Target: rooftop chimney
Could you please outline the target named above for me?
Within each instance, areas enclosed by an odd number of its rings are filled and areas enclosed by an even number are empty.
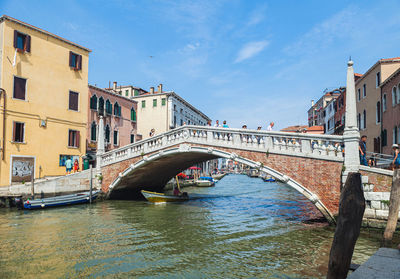
[[[154,87],[150,87],[150,94],[154,94]]]
[[[158,93],[162,93],[162,86],[164,85],[160,84],[158,86]]]
[[[117,83],[115,80],[113,83],[113,90],[116,91],[117,87]]]

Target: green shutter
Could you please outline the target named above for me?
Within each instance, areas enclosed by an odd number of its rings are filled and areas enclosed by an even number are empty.
[[[153,99],[153,107],[156,107],[157,105],[157,99]]]
[[[166,104],[166,99],[164,98],[162,98],[162,106],[165,106]]]
[[[142,108],[145,108],[145,100],[143,100],[142,103]]]

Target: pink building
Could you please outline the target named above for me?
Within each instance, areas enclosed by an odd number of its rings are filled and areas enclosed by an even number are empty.
[[[141,135],[137,135],[137,102],[107,90],[91,85],[89,85],[89,105],[87,129],[88,130],[86,142],[87,152],[89,155],[91,163],[94,161],[97,148],[99,118],[102,114],[104,118],[105,136],[105,150],[108,151],[134,142],[141,139]]]

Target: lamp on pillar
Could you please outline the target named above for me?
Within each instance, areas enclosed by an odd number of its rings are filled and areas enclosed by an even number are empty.
[[[357,120],[356,97],[354,75],[353,62],[350,57],[350,60],[348,61],[347,76],[346,95],[345,126],[343,136],[345,148],[345,152],[344,165],[346,169],[346,173],[353,172],[358,172],[359,170],[360,163],[358,145],[359,147],[359,140],[360,136],[359,131],[357,124]]]

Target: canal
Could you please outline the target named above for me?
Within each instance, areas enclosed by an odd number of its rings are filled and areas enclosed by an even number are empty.
[[[105,201],[94,204],[35,211],[0,210],[0,278],[325,278],[330,247],[334,230],[324,222],[318,221],[322,216],[309,201],[295,191],[282,184],[264,182],[260,179],[239,175],[228,175],[211,188],[187,188],[184,190],[204,196],[204,198],[183,203],[154,205],[143,201]],[[363,230],[356,246],[353,262],[362,263],[379,248],[381,232]]]

